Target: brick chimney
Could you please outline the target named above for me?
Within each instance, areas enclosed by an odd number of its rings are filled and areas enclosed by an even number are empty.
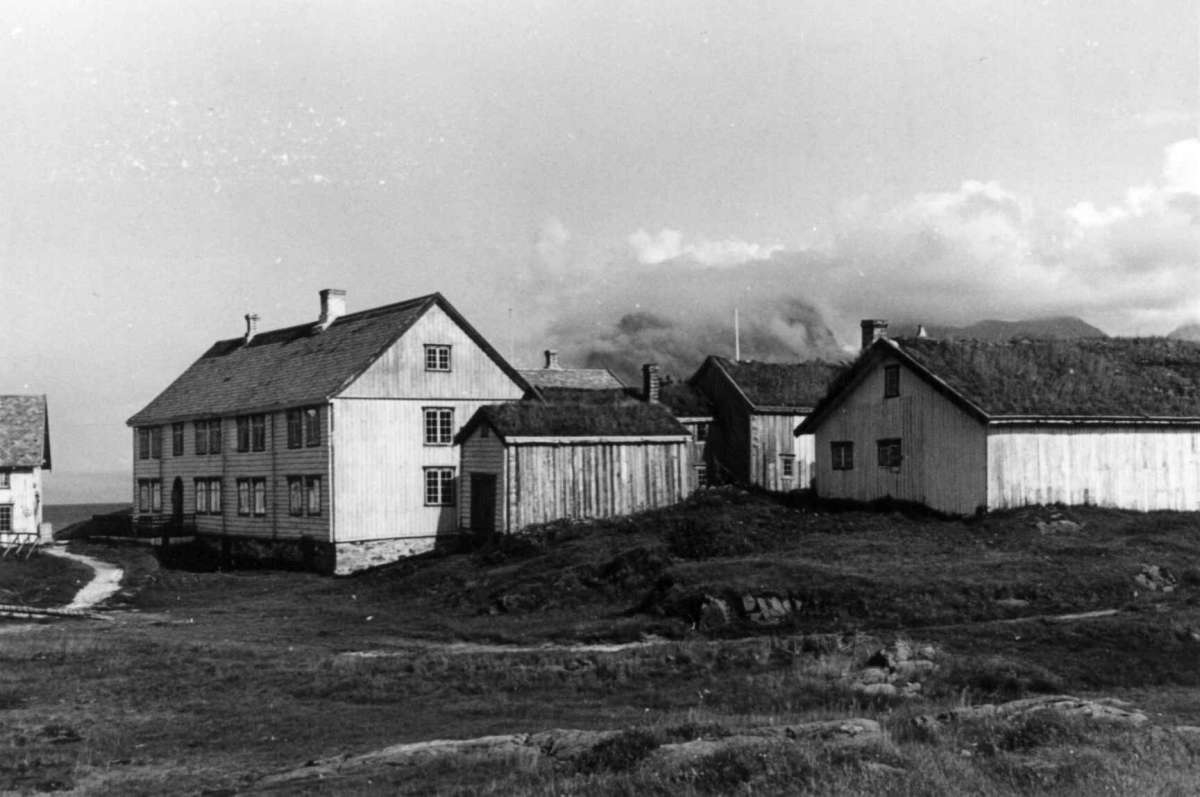
[[[887,333],[888,321],[877,319],[865,319],[860,322],[861,332],[861,346],[862,350],[867,350],[876,340],[887,338]]]
[[[260,317],[256,314],[247,314],[244,316],[246,324],[246,329],[244,337],[244,343],[249,344],[257,333],[258,324]]]
[[[558,360],[558,350],[548,349],[544,351],[545,360],[544,369],[553,370],[562,370]]]
[[[324,330],[338,318],[345,314],[346,305],[345,301],[346,291],[338,289],[325,289],[320,291],[321,312],[317,324],[319,329]]]
[[[661,383],[658,365],[655,363],[647,363],[642,366],[643,380],[643,399],[649,403],[658,403],[660,399],[660,391]]]

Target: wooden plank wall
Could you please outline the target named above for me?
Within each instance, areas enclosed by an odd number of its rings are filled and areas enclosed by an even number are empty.
[[[768,489],[784,491],[808,487],[813,476],[814,458],[814,443],[811,435],[796,437],[793,430],[805,419],[803,415],[757,413],[750,416],[751,440],[751,481]],[[793,456],[795,465],[794,476],[789,479],[783,477],[781,459],[784,454]]]
[[[1060,428],[1039,427],[1015,429],[994,428],[988,436],[988,507],[996,510],[1034,504],[1085,504],[1141,510],[1200,510],[1200,429],[1187,429],[1088,427]]]
[[[0,488],[0,504],[11,505],[12,533],[17,534],[38,534],[40,525],[42,512],[41,468],[9,470],[9,488]],[[0,542],[6,536],[0,532]]]
[[[710,479],[723,481],[751,481],[751,422],[747,406],[735,388],[714,365],[703,369],[697,375],[697,386],[713,403],[715,415],[706,451],[710,464]]]
[[[471,529],[471,473],[491,474],[497,477],[497,490],[494,529],[504,531],[507,505],[504,473],[505,457],[505,447],[494,434],[482,438],[481,429],[477,428],[461,447],[461,471],[458,514],[458,523],[460,528]]]
[[[509,446],[507,495],[510,508],[507,530],[514,531],[532,524],[564,518],[598,518],[622,515],[678,502],[687,495],[690,478],[686,442],[671,443],[605,443]]]
[[[888,497],[919,502],[946,513],[969,514],[987,503],[987,447],[985,427],[902,365],[899,397],[883,398],[883,368],[889,361],[880,361],[815,433],[816,485],[818,496],[865,501]],[[878,467],[876,442],[885,438],[901,438],[903,461],[899,468]],[[850,470],[832,470],[831,441],[851,441],[854,446],[854,467]]]

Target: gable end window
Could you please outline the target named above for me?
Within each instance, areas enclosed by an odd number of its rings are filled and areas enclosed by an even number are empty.
[[[425,360],[425,370],[447,372],[451,370],[451,346],[442,344],[425,344],[424,348]]]
[[[832,470],[853,470],[853,443],[849,441],[831,441]]]
[[[878,463],[879,467],[896,468],[900,467],[902,460],[902,453],[901,440],[898,438],[889,438],[877,440]]]
[[[900,394],[900,365],[889,365],[884,368],[884,398],[898,397]]]
[[[453,440],[453,418],[454,412],[452,408],[424,408],[424,445],[450,445]]]

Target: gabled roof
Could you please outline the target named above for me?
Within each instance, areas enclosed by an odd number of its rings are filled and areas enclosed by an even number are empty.
[[[51,468],[51,463],[47,401],[45,395],[0,395],[0,468]]]
[[[678,418],[687,417],[696,418],[714,416],[714,408],[708,397],[691,383],[687,382],[664,381],[660,387],[659,401],[665,406]]]
[[[626,386],[608,369],[552,368],[521,370],[521,375],[531,384],[540,389],[619,390]]]
[[[480,424],[487,424],[502,439],[520,438],[667,437],[688,437],[688,432],[664,406],[638,402],[607,404],[582,403],[570,404],[549,404],[537,402],[522,401],[480,407],[456,437],[454,442],[462,444]]]
[[[391,347],[423,314],[436,305],[446,312],[507,375],[533,395],[537,393],[440,294],[436,293],[406,301],[341,316],[322,331],[312,323],[259,333],[247,345],[241,337],[217,342],[157,397],[126,422],[131,425],[155,424],[192,418],[259,411],[324,402],[337,395]]]
[[[708,356],[700,369],[716,368],[738,391],[752,410],[763,412],[792,412],[799,414],[809,413],[825,393],[837,375],[847,368],[846,364],[816,360],[798,363],[771,363],[751,361],[732,361],[722,357]]]
[[[881,359],[890,357],[908,365],[910,369],[969,413],[985,422],[1050,420],[1196,422],[1200,419],[1200,344],[1161,338],[1081,338],[1069,340],[1014,340],[1003,342],[964,340],[905,339],[877,341],[834,386],[809,418],[797,429],[797,433],[811,432]]]

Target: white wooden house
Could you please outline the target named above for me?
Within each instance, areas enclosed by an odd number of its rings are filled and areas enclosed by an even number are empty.
[[[833,380],[846,366],[842,364],[819,361],[792,363],[770,363],[750,361],[736,361],[710,355],[688,381],[707,396],[713,408],[713,422],[707,434],[707,453],[709,474],[714,480],[733,481],[757,485],[773,490],[789,490],[809,487],[813,472],[813,442],[811,437],[793,435],[794,429],[811,411]]]
[[[458,511],[459,449],[452,441],[460,426],[482,405],[517,399],[535,391],[439,293],[347,315],[344,291],[321,291],[321,313],[316,322],[258,333],[256,316],[248,316],[245,335],[218,342],[127,423],[133,427],[133,479],[135,516],[194,528],[201,539],[220,540],[224,549],[260,556],[302,556],[314,566],[341,574],[431,549],[440,536],[455,531]]]
[[[15,544],[50,541],[50,528],[42,522],[43,500],[42,473],[51,469],[51,457],[47,400],[44,395],[0,395],[0,546]]]
[[[865,326],[866,350],[795,432],[815,437],[817,494],[823,497],[867,501],[888,497],[921,503],[953,515],[1039,504],[1087,504],[1143,510],[1200,510],[1200,345],[1160,338],[984,341],[872,338]]]
[[[480,408],[456,437],[462,448],[462,500],[459,507],[459,525],[478,534],[518,531],[532,524],[567,518],[577,519],[610,517],[672,504],[685,498],[691,491],[689,451],[690,436],[662,405],[633,402],[609,404],[550,404],[519,402]]]

